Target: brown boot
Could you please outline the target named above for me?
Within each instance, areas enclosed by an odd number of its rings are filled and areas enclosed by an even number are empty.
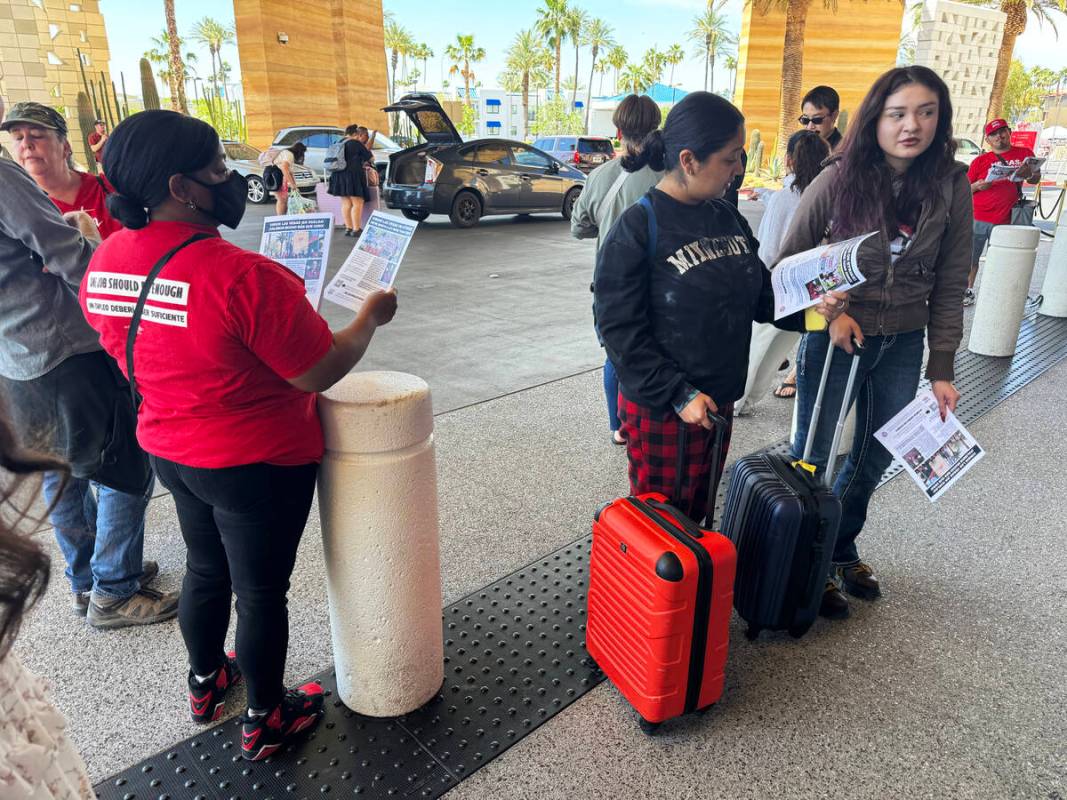
[[[147,587],[142,587],[130,597],[116,600],[103,597],[94,591],[91,596],[87,617],[88,623],[94,627],[108,629],[139,625],[155,624],[172,618],[177,615],[179,592],[163,593]]]
[[[840,590],[834,580],[828,579],[826,583],[818,614],[828,619],[839,620],[847,619],[850,614],[849,603],[846,597]]]
[[[879,581],[869,566],[861,561],[856,564],[838,568],[838,574],[841,579],[844,589],[849,594],[867,600],[874,600],[881,596]]]

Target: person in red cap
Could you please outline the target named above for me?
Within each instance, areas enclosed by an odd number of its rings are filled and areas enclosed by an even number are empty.
[[[968,174],[973,196],[974,220],[971,268],[963,302],[966,307],[975,303],[974,285],[978,269],[979,261],[994,227],[1010,223],[1013,208],[1022,196],[1021,184],[1008,179],[992,181],[986,180],[991,167],[997,164],[1016,166],[1023,165],[1026,159],[1034,157],[1034,152],[1028,148],[1011,145],[1011,129],[1006,120],[998,118],[991,121],[984,127],[985,138],[991,150],[975,158],[969,167]],[[1017,175],[1032,184],[1039,183],[1041,173],[1032,171],[1029,166],[1022,166]]]

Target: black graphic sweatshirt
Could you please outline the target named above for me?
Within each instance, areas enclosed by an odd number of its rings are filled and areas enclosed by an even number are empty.
[[[742,397],[746,379],[752,322],[773,322],[773,295],[769,272],[757,256],[758,244],[747,222],[735,208],[721,200],[688,206],[653,188],[646,195],[653,208],[656,228],[655,247],[650,260],[648,214],[641,202],[628,208],[611,228],[598,254],[594,280],[596,322],[610,359],[618,372],[622,392],[630,401],[654,408],[669,409],[683,406],[694,388],[704,392],[721,406]],[[803,330],[803,313],[776,321],[777,328]]]

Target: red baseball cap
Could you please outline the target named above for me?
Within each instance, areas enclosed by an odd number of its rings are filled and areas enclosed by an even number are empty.
[[[1009,125],[1007,121],[1001,118],[997,118],[987,123],[985,127],[984,132],[987,137],[1000,130],[1009,127]]]

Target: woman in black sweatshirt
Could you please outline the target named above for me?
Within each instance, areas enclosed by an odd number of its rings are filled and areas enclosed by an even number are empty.
[[[596,318],[605,346],[620,378],[619,415],[627,445],[632,493],[662,492],[695,521],[704,518],[715,429],[709,411],[724,418],[723,457],[728,446],[733,402],[744,394],[752,321],[773,322],[773,295],[769,273],[757,256],[758,245],[746,220],[722,198],[734,179],[743,172],[744,118],[732,104],[715,94],[694,91],[672,109],[663,128],[648,135],[638,155],[625,157],[623,167],[631,172],[647,165],[667,172],[659,183],[617,220],[598,253],[594,284]],[[844,295],[835,293],[819,309],[831,318],[841,311]],[[802,314],[775,322],[785,329],[802,330]]]

